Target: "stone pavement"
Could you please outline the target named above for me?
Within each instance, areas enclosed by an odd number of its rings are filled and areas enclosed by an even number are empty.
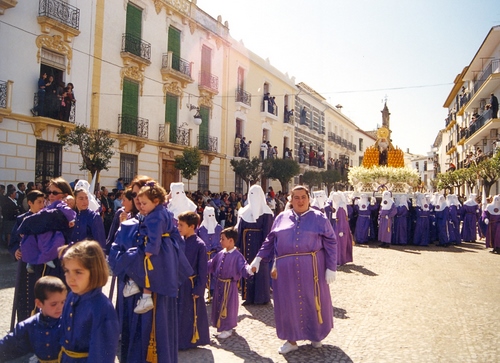
[[[337,275],[337,280],[331,287],[333,301],[335,309],[335,328],[323,342],[323,347],[319,349],[312,348],[309,341],[299,342],[300,349],[284,356],[278,354],[277,349],[283,342],[276,337],[272,306],[239,306],[239,324],[233,336],[223,341],[213,338],[210,346],[179,353],[179,362],[322,362],[434,362],[472,362],[487,363],[500,361],[500,256],[489,253],[484,247],[484,241],[446,248],[434,247],[394,246],[389,249],[378,248],[376,244],[354,246],[354,262],[341,267]],[[0,332],[6,332],[9,326],[15,266],[5,255],[0,257],[0,301],[3,313],[0,317]]]

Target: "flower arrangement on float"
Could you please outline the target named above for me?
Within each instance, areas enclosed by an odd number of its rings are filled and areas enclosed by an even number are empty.
[[[349,183],[353,186],[356,192],[377,192],[387,190],[397,193],[408,193],[412,191],[412,189],[418,185],[419,175],[415,169],[386,166],[373,166],[369,168],[360,166],[350,168],[348,176]]]

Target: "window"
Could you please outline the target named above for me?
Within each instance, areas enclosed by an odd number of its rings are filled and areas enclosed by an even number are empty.
[[[363,150],[363,139],[361,138],[359,138],[359,151],[362,152]]]
[[[125,154],[121,153],[120,156],[120,175],[123,179],[124,184],[131,182],[137,174],[138,166],[138,159],[136,155]]]
[[[425,172],[426,170],[427,172],[427,161],[424,161],[423,167]]]
[[[58,143],[53,143],[41,140],[37,140],[36,146],[35,177],[35,182],[42,182],[49,179],[61,176],[61,159],[62,145]]]
[[[198,172],[198,187],[197,185],[198,190],[208,190],[209,188],[209,166],[200,165]]]
[[[242,67],[238,67],[238,78],[237,80],[238,84],[237,86],[239,90],[244,90],[245,82],[245,72],[243,68]]]
[[[138,101],[139,103],[139,85],[136,83],[125,78],[123,81],[122,106],[122,111],[121,130],[118,131],[123,134],[137,135]]]
[[[200,109],[200,114],[202,121],[201,125],[199,127],[199,135],[198,146],[200,150],[209,150],[209,122],[210,110],[209,108],[205,106],[201,106]]]
[[[419,162],[416,162],[415,165],[417,171],[419,171]]]
[[[130,3],[127,4],[126,25],[126,31],[125,29],[126,36],[125,47],[125,51],[131,53],[140,57],[141,53],[140,41],[142,33],[142,10],[138,8]]]
[[[172,62],[172,68],[178,71],[181,71],[180,67],[181,47],[181,32],[177,29],[173,27],[169,27],[168,34],[168,51],[173,53]]]
[[[169,142],[173,143],[177,143],[177,130],[178,108],[178,97],[173,95],[168,94],[166,95],[165,116],[165,123],[170,123]]]
[[[234,191],[237,193],[243,193],[243,184],[244,186],[243,179],[237,174],[235,174],[235,184]]]

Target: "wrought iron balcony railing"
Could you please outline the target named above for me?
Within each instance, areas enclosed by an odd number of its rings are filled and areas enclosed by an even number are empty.
[[[175,70],[191,78],[192,67],[192,63],[189,62],[174,54],[170,52],[162,54],[162,68],[168,69],[170,68]]]
[[[499,73],[500,71],[500,59],[493,59],[483,70],[483,71],[478,77],[474,84],[473,94],[479,91],[480,88],[489,76],[494,73]]]
[[[218,77],[210,73],[211,72],[200,71],[199,76],[199,85],[203,87],[207,88],[213,92],[217,93],[218,91]]]
[[[266,112],[272,114],[276,116],[278,116],[278,108],[276,104],[275,103],[268,100],[263,100],[261,110],[262,112]]]
[[[328,141],[335,141],[335,134],[331,132],[328,132]]]
[[[130,34],[125,33],[122,37],[122,52],[126,52],[137,56],[150,62],[151,56],[151,47],[150,43],[146,42],[141,39]]]
[[[465,131],[465,137],[467,138],[471,137],[474,133],[484,126],[484,124],[492,118],[492,111],[493,110],[489,109],[479,116],[474,123],[472,123]]]
[[[210,135],[199,134],[198,137],[198,148],[201,150],[213,152],[217,152],[218,142],[218,138],[216,137],[208,136]]]
[[[249,106],[251,106],[251,97],[252,97],[250,93],[245,91],[245,90],[238,88],[236,90],[236,102],[240,102],[245,104]]]
[[[166,140],[166,133],[165,129],[167,124],[159,124],[159,141],[165,141],[176,144],[186,146],[190,146],[190,130],[180,127],[176,128],[169,128],[169,136]]]
[[[7,108],[7,82],[4,81],[0,81],[0,108]]]
[[[72,103],[70,108],[69,117],[67,116],[59,105],[61,101],[57,98],[57,107],[53,107],[56,105],[51,101],[47,102],[47,98],[45,98],[43,107],[38,107],[39,105],[38,93],[34,93],[33,109],[32,110],[34,116],[46,117],[58,120],[65,121],[72,123],[75,123],[76,115],[76,103]],[[68,120],[65,120],[65,117],[68,117]],[[40,110],[43,112],[40,115]]]
[[[39,0],[39,9],[38,16],[45,16],[77,30],[79,29],[79,25],[80,9],[66,3],[66,2],[59,0]]]
[[[127,115],[119,115],[118,120],[118,133],[122,134],[126,134],[136,136],[143,138],[148,138],[148,132],[149,120],[143,118]]]

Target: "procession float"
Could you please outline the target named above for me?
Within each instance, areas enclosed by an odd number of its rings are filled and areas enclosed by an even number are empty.
[[[403,194],[412,193],[414,188],[418,185],[419,178],[418,171],[404,166],[404,154],[402,150],[393,146],[390,140],[390,131],[386,126],[382,126],[377,131],[377,139],[374,145],[367,148],[364,154],[362,166],[350,168],[348,176],[348,180],[354,189],[355,193],[362,193],[379,194],[386,190],[394,194]]]

